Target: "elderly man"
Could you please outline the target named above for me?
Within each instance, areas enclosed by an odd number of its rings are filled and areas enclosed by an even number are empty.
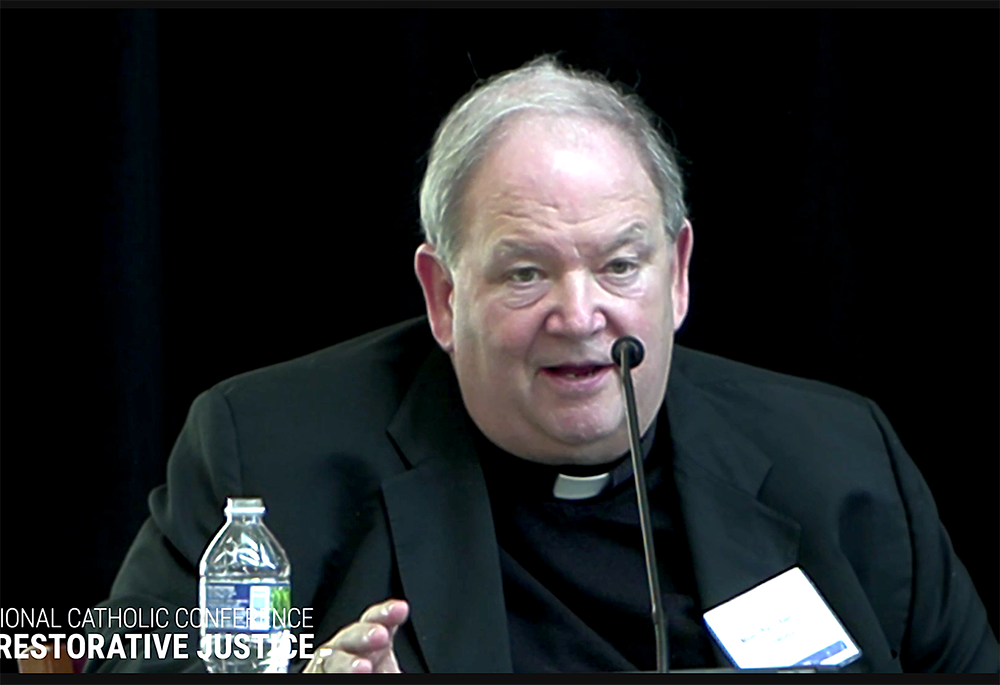
[[[851,670],[997,671],[998,649],[981,603],[938,518],[929,490],[879,409],[867,399],[823,384],[778,375],[672,345],[688,308],[688,268],[693,242],[676,161],[641,104],[598,77],[575,73],[546,58],[487,82],[455,105],[436,135],[421,193],[421,215],[427,241],[416,252],[415,270],[426,300],[427,315],[292,361],[226,380],[197,398],[171,457],[167,484],[150,495],[151,512],[113,587],[110,605],[186,606],[196,597],[197,562],[216,527],[226,495],[261,494],[269,508],[268,523],[293,560],[293,601],[315,609],[320,647],[305,672],[506,672],[648,670],[655,666],[653,631],[619,377],[609,354],[613,340],[628,333],[644,341],[646,357],[633,376],[674,668],[702,668],[728,664],[703,623],[701,614],[793,566],[803,568],[863,652]]]

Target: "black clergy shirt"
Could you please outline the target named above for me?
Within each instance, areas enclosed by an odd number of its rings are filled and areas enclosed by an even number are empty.
[[[655,670],[655,640],[634,480],[627,453],[611,464],[595,467],[555,467],[532,462],[507,454],[474,429],[489,493],[498,542],[514,672],[594,672]],[[671,468],[671,444],[666,413],[662,412],[642,440],[664,610],[668,620],[671,670],[717,666],[710,639],[703,623]],[[611,468],[612,484],[600,494],[585,500],[561,500],[551,494],[558,473],[580,476],[606,472]]]

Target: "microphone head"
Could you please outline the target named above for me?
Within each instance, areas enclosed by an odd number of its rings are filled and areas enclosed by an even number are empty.
[[[615,363],[620,367],[622,363],[622,355],[627,355],[628,368],[635,368],[641,363],[644,358],[644,348],[641,342],[636,338],[632,336],[622,336],[613,343],[611,350],[611,356]]]

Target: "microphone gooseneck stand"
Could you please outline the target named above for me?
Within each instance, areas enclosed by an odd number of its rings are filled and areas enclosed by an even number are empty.
[[[636,488],[640,521],[650,593],[655,637],[657,673],[669,672],[669,653],[667,619],[663,609],[652,529],[652,524],[645,479],[635,398],[630,369],[637,367],[644,358],[644,348],[639,340],[629,335],[616,340],[612,347],[611,354],[620,370],[625,404],[632,466]]]

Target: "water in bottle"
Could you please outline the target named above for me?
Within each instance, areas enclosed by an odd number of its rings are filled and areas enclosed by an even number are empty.
[[[199,600],[201,612],[201,639],[199,652],[209,672],[220,673],[286,672],[291,645],[286,625],[290,602],[290,563],[284,550],[263,522],[265,510],[262,498],[228,498],[225,510],[227,520],[208,546],[200,562]]]

